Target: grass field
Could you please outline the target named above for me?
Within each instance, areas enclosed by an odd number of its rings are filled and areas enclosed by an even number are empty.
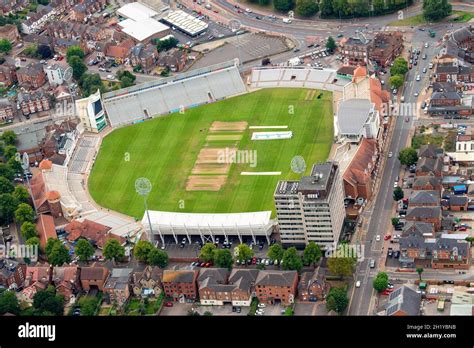
[[[418,15],[412,16],[404,19],[395,21],[388,24],[388,26],[414,26],[426,24],[430,24],[424,18],[423,13]],[[451,16],[450,16],[445,19],[438,21],[441,22],[445,22],[464,23],[469,21],[474,18],[474,13],[466,11],[453,11]]]
[[[295,179],[300,176],[291,171],[290,162],[295,155],[303,156],[307,165],[306,174],[308,174],[313,163],[326,160],[332,144],[333,130],[332,93],[326,92],[317,100],[318,92],[312,100],[305,100],[310,92],[306,89],[277,89],[263,90],[188,110],[183,114],[174,114],[116,130],[104,139],[89,179],[89,190],[96,202],[103,206],[141,219],[144,211],[143,199],[135,192],[134,183],[137,178],[146,177],[152,182],[153,188],[148,198],[148,207],[155,210],[209,213],[242,212],[274,210],[273,193],[279,179]],[[240,150],[256,150],[258,164],[253,168],[248,164],[232,164],[225,184],[219,192],[203,191],[186,191],[186,183],[200,151],[204,146],[215,147],[229,147],[237,145]],[[205,141],[213,121],[246,121],[249,126],[268,126],[289,125],[288,130],[293,132],[293,139],[251,141],[252,130],[246,129],[241,140]],[[240,176],[241,171],[282,171],[281,176]]]

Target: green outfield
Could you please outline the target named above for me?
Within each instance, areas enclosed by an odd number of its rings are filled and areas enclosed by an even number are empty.
[[[182,212],[216,213],[245,212],[268,210],[274,211],[273,193],[279,179],[296,179],[300,176],[292,172],[290,165],[293,156],[301,155],[307,163],[306,175],[310,170],[312,164],[327,159],[333,139],[332,93],[302,89],[267,89],[187,110],[182,114],[174,114],[115,130],[104,139],[89,178],[89,190],[95,201],[102,206],[141,219],[144,211],[143,199],[135,192],[134,183],[137,178],[146,176],[154,185],[148,199],[149,209]],[[201,149],[212,149],[213,147],[224,148],[233,147],[256,154],[256,167],[249,163],[231,164],[225,182],[219,191],[187,191],[188,180],[193,171]],[[288,126],[287,129],[247,129],[241,132],[212,132],[210,128],[215,121],[222,122],[246,121],[248,126]],[[293,131],[292,139],[251,141],[252,132]],[[280,176],[241,176],[242,171],[253,172],[281,172]]]

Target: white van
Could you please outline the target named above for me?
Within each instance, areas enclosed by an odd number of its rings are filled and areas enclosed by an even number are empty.
[[[288,24],[292,23],[291,19],[287,18],[283,18],[283,22],[287,24]]]

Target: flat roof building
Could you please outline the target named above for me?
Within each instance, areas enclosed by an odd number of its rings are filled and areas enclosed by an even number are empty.
[[[193,36],[199,35],[201,33],[207,30],[208,24],[205,22],[196,18],[195,17],[180,10],[170,11],[168,15],[161,20],[169,25],[173,26],[187,34]]]

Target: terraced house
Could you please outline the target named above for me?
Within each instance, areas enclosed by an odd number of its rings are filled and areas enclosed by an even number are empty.
[[[286,305],[294,303],[296,297],[298,282],[298,275],[296,271],[274,271],[266,270],[264,271],[260,271],[255,283],[255,292],[257,297],[260,302],[272,304],[279,303]]]

